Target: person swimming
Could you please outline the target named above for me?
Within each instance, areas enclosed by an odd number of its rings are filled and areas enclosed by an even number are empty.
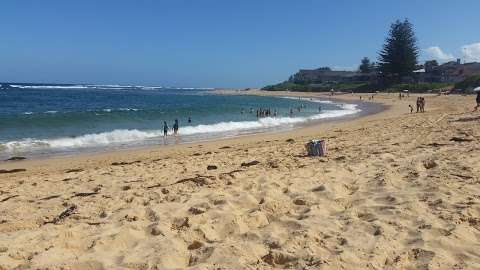
[[[188,123],[191,123],[192,122],[191,117],[188,117]]]
[[[176,118],[173,126],[174,134],[176,135],[178,133],[179,125],[178,121]]]

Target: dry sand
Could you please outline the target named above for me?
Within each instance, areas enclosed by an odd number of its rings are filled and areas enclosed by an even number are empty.
[[[345,122],[323,124],[285,133],[266,134],[194,144],[58,158],[0,163],[0,170],[27,169],[23,171],[0,174],[0,269],[260,269],[283,268],[306,269],[480,269],[480,113],[469,113],[474,104],[473,96],[427,96],[427,113],[408,114],[408,104],[414,104],[415,96],[399,101],[396,95],[380,94],[374,100],[390,106],[387,111]],[[304,143],[311,138],[324,138],[328,140],[329,156],[321,158],[305,157]],[[344,95],[336,98],[358,100],[358,96]]]

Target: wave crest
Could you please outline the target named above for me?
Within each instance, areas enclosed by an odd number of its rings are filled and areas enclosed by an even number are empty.
[[[69,137],[41,140],[29,138],[18,141],[12,141],[0,145],[0,150],[11,152],[20,151],[28,151],[42,149],[56,149],[85,148],[103,146],[114,144],[122,144],[134,142],[139,142],[151,139],[160,138],[163,134],[163,130],[151,130],[122,129],[105,132],[85,135],[74,137]],[[181,127],[180,131],[180,135],[189,136],[194,136],[198,134],[224,134],[233,135],[248,131],[265,130],[270,128],[287,127],[314,120],[339,117],[354,114],[360,112],[356,104],[340,104],[341,109],[335,110],[326,110],[321,113],[308,117],[284,117],[272,118],[274,117],[261,118],[255,121],[238,121],[222,122],[211,124],[205,124]]]

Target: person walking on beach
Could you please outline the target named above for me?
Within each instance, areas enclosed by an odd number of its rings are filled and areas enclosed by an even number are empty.
[[[174,134],[177,135],[179,127],[178,119],[175,119],[174,125],[173,126]]]
[[[476,101],[477,105],[475,106],[474,111],[477,111],[480,106],[480,91],[478,91],[477,94]]]
[[[413,113],[413,106],[410,104],[409,103],[410,113]]]
[[[166,121],[164,121],[163,130],[164,134],[164,138],[166,138],[168,134],[168,129],[169,129]]]

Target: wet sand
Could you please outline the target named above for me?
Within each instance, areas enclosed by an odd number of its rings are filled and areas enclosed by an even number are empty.
[[[474,105],[474,96],[426,96],[427,113],[409,114],[408,104],[414,105],[416,95],[400,101],[396,95],[379,94],[372,100],[386,106],[388,110],[359,118],[310,126],[292,131],[173,146],[43,159],[6,162],[0,164],[0,269],[137,269],[261,269],[284,268],[307,269],[480,269],[480,112],[470,112]],[[304,142],[314,138],[326,138],[329,151],[328,157],[305,157]],[[267,93],[255,91],[249,94],[322,96],[310,93]],[[359,100],[358,95],[346,94],[334,98],[349,101]]]

